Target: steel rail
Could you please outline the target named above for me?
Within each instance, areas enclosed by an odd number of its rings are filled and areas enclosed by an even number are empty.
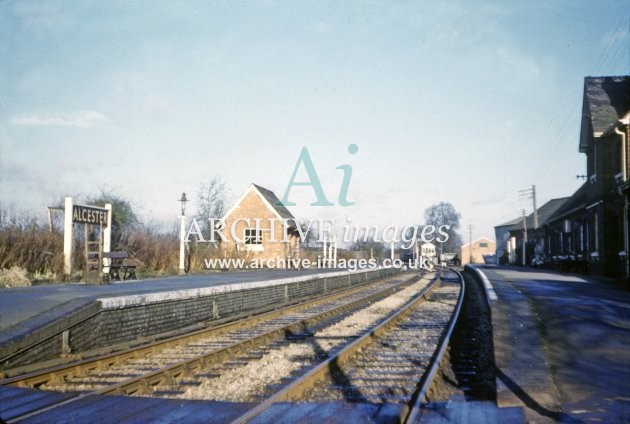
[[[299,400],[303,393],[321,381],[331,377],[331,364],[340,367],[345,363],[358,351],[370,344],[380,336],[385,333],[412,312],[415,307],[426,300],[428,294],[439,286],[440,280],[437,273],[431,283],[410,300],[394,314],[374,327],[368,332],[348,345],[301,377],[279,391],[261,403],[235,419],[231,423],[247,423],[276,403]]]
[[[451,269],[452,272],[456,273],[460,281],[461,287],[459,297],[446,331],[443,335],[440,341],[439,347],[435,352],[427,372],[423,376],[420,383],[419,390],[415,393],[406,416],[403,421],[406,424],[419,422],[422,406],[427,401],[427,394],[432,384],[450,340],[459,316],[465,295],[465,280],[459,271]]]
[[[66,404],[89,397],[107,394],[143,394],[150,393],[152,387],[165,383],[170,383],[194,373],[213,364],[234,356],[236,352],[250,348],[256,345],[285,337],[289,333],[305,328],[333,316],[338,315],[390,293],[395,292],[402,287],[420,278],[415,273],[413,276],[398,284],[330,310],[286,325],[243,341],[236,342],[229,346],[187,359],[173,363],[161,368],[121,382],[110,385],[104,388],[88,392],[81,393],[74,397],[66,399],[9,419],[6,423],[11,423],[37,415]],[[342,292],[329,296],[335,298],[342,295]],[[315,304],[325,299],[320,298],[316,301],[310,301]],[[364,285],[356,290],[365,289]],[[285,308],[284,313],[288,312]]]
[[[119,351],[58,365],[0,380],[0,385],[13,385],[24,388],[36,388],[50,382],[61,383],[71,376],[80,375],[93,370],[118,364],[126,360],[140,358],[159,350],[190,342],[220,333],[253,326],[265,321],[274,319],[288,313],[319,304],[334,301],[345,296],[349,296],[364,290],[366,286],[360,286],[334,293],[315,299],[311,299],[285,306],[266,312],[252,315],[225,323],[188,332],[140,346],[135,346]],[[374,285],[388,277],[373,282]]]
[[[174,363],[160,369],[97,391],[96,394],[113,394],[124,395],[135,394],[139,389],[141,394],[148,394],[145,389],[189,375],[194,372],[233,357],[238,352],[249,349],[261,344],[266,344],[284,338],[288,334],[292,334],[312,326],[322,321],[344,313],[381,297],[389,293],[394,293],[402,287],[409,284],[419,277],[414,276],[397,285],[361,298],[322,313],[303,319],[294,322],[243,341],[236,342],[229,346],[186,360]]]
[[[69,330],[99,315],[103,311],[98,307],[99,301],[93,300],[78,308],[76,313],[80,314],[91,309],[95,310],[63,327],[56,330],[50,334],[36,341],[30,343],[5,356],[0,359],[1,364],[53,338],[58,337],[65,331]],[[232,316],[230,321],[250,316],[254,314],[259,314],[276,311],[279,308],[273,307],[270,308],[266,307],[243,314]],[[313,301],[313,297],[299,302],[291,302],[292,305],[297,305]],[[59,318],[48,324],[52,325],[64,319]],[[349,290],[343,290],[334,294],[346,292]],[[206,327],[199,330],[204,331]],[[2,385],[2,381],[0,378],[0,385]],[[0,377],[2,373],[0,370]]]

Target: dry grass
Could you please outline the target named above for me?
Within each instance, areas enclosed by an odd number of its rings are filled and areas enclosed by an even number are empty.
[[[17,266],[10,269],[0,269],[0,287],[21,287],[30,286],[31,282],[27,275],[25,270]]]
[[[115,250],[124,250],[128,252],[132,258],[138,262],[138,273],[148,275],[161,275],[174,274],[178,271],[179,239],[174,233],[162,233],[148,227],[140,226],[121,241],[121,245],[117,246]]]
[[[26,271],[29,276],[51,274],[60,275],[63,270],[63,236],[56,232],[51,232],[48,228],[38,224],[35,219],[26,219],[9,221],[0,226],[0,269],[11,269],[18,267]]]
[[[51,228],[29,213],[13,213],[9,219],[7,211],[0,210],[0,271],[0,285],[13,286],[17,284],[22,285],[35,281],[62,281],[66,278],[63,274],[63,234],[58,228]],[[138,225],[135,229],[130,231],[112,250],[127,250],[139,264],[138,272],[152,275],[173,273],[177,272],[178,248],[178,239],[174,234],[159,232],[148,226]],[[78,226],[76,230],[73,251],[73,268],[83,270],[85,264],[82,227]]]
[[[82,274],[78,273],[70,277],[64,276],[63,241],[63,232],[58,228],[50,228],[48,224],[27,213],[15,214],[9,219],[7,212],[0,209],[0,286],[30,285],[31,282],[63,281],[69,279],[80,279]],[[137,273],[141,277],[173,275],[179,271],[179,235],[177,230],[161,231],[154,225],[138,224],[118,238],[117,243],[111,247],[113,251],[127,251],[132,259],[138,263]],[[206,272],[204,259],[242,257],[243,253],[227,252],[220,248],[203,243],[197,244],[191,243],[187,251],[186,269],[192,273]],[[84,246],[83,242],[84,236],[82,227],[77,225],[73,250],[73,269],[85,269]]]

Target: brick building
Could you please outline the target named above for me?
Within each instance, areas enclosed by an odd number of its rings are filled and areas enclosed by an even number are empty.
[[[487,262],[486,258],[490,258],[494,259],[496,248],[495,242],[487,238],[483,237],[472,242],[462,245],[460,249],[461,263],[463,265],[471,263],[485,263]]]
[[[297,228],[298,222],[291,213],[281,202],[273,192],[255,184],[252,184],[225,214],[223,218],[225,223],[223,248],[230,252],[240,256],[258,260],[264,260],[268,267],[277,268],[289,268],[293,267],[288,260],[301,260],[300,243],[300,237]]]
[[[629,168],[628,123],[630,112],[630,76],[618,77],[586,77],[584,85],[584,95],[579,150],[586,155],[586,181],[549,220],[547,232],[551,255],[582,262],[590,272],[616,278],[628,280],[628,203],[627,191]]]
[[[585,77],[578,151],[586,155],[586,181],[571,197],[559,199],[554,199],[539,209],[539,229],[533,229],[532,214],[527,219],[527,236],[526,263],[530,263],[534,255],[544,257],[546,263],[571,271],[584,271],[630,282],[630,264],[628,258],[630,250],[629,224],[630,218],[629,198],[630,194],[630,162],[629,124],[630,118],[630,76],[615,77]],[[500,263],[520,263],[519,252],[524,232],[523,220],[518,218],[494,228],[496,229]]]

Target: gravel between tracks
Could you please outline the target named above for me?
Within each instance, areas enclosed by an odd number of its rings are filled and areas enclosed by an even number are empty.
[[[323,402],[340,401],[380,403],[402,403],[410,400],[439,342],[441,336],[452,315],[460,289],[459,285],[443,284],[429,295],[427,301],[419,305],[397,324],[384,334],[378,337],[376,342],[370,344],[359,351],[341,366],[336,367],[329,380],[323,381],[313,388],[304,400],[311,402]],[[436,325],[431,328],[421,328],[427,324]],[[425,355],[422,360],[416,355]]]
[[[299,342],[289,343],[272,350],[265,354],[259,359],[250,360],[247,364],[219,372],[220,376],[203,380],[201,385],[189,388],[180,395],[172,396],[177,398],[250,402],[257,400],[256,396],[266,393],[268,386],[280,383],[294,372],[315,362],[319,354],[329,353],[334,349],[348,342],[350,337],[356,337],[401,306],[428,285],[431,276],[426,276],[410,286],[347,317],[336,323],[316,332],[314,337]]]
[[[317,304],[297,308],[293,311],[285,315],[279,320],[272,319],[268,322],[264,322],[253,326],[244,326],[229,330],[190,341],[177,346],[165,347],[159,351],[154,352],[143,358],[130,358],[112,366],[105,370],[99,369],[71,378],[66,382],[50,382],[40,387],[42,389],[60,391],[90,391],[99,389],[166,366],[177,361],[184,360],[225,347],[241,340],[251,337],[253,327],[264,328],[266,332],[274,326],[279,327],[292,320],[299,320],[317,313]],[[392,276],[380,281],[380,289],[398,284],[401,276]],[[342,297],[338,300],[331,302],[322,299],[321,303],[327,305],[328,308],[334,308],[336,304],[342,304],[347,301]]]

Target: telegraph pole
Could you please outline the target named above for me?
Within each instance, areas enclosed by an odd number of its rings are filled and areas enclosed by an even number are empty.
[[[521,197],[531,198],[533,201],[533,215],[534,243],[537,244],[536,237],[536,231],[539,226],[538,212],[537,208],[536,193],[536,186],[532,184],[531,188],[518,191]],[[525,210],[523,210],[524,233],[523,242],[523,265],[526,266],[526,254],[527,232],[527,226],[526,221]]]
[[[532,184],[531,188],[526,189],[522,190],[519,190],[519,196],[523,198],[531,198],[533,201],[533,215],[534,223],[533,221],[534,230],[538,229],[539,224],[538,219],[538,215],[536,197],[536,186]]]
[[[523,214],[523,242],[522,261],[522,265],[526,267],[526,254],[527,234],[527,228],[526,213],[524,208],[522,212]]]

